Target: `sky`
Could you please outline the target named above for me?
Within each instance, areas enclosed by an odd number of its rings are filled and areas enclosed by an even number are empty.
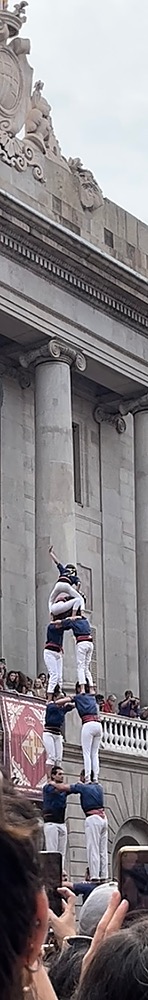
[[[148,0],[104,0],[28,0],[27,21],[23,33],[31,38],[31,56],[29,60],[34,68],[34,80],[41,78],[45,83],[44,94],[51,104],[54,128],[64,156],[80,157],[84,165],[93,172],[104,195],[144,221],[148,224],[148,199],[147,195],[148,179]],[[10,9],[14,6],[10,0]]]

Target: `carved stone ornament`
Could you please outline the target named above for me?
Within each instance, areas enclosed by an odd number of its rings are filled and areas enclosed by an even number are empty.
[[[48,155],[49,151],[53,153],[56,156],[61,156],[61,152],[59,144],[54,132],[51,115],[51,107],[47,100],[42,95],[44,84],[40,79],[35,84],[34,90],[29,104],[25,124],[25,135],[31,139],[41,150],[44,154]]]
[[[76,349],[64,342],[56,340],[56,338],[52,338],[44,345],[40,347],[34,349],[28,352],[24,356],[23,354],[19,355],[19,363],[21,368],[25,370],[32,367],[37,364],[41,364],[44,361],[54,360],[58,362],[58,360],[64,361],[70,365],[71,367],[73,364],[76,369],[82,372],[86,371],[86,360],[85,356],[81,352],[77,353]]]
[[[72,173],[76,180],[79,190],[79,195],[81,203],[83,208],[91,211],[95,210],[101,207],[103,203],[103,196],[102,191],[94,177],[92,172],[84,168],[79,158],[73,159],[69,157],[68,164]]]
[[[29,102],[31,95],[32,77],[33,71],[26,58],[30,51],[30,40],[19,37],[19,32],[23,22],[26,21],[25,10],[27,4],[27,0],[23,0],[19,3],[15,5],[15,11],[11,13],[8,9],[8,5],[4,0],[0,0],[0,158],[9,165],[14,167],[20,171],[25,171],[29,165],[32,167],[34,177],[42,182],[44,181],[43,170],[38,161],[37,155],[32,143],[25,140],[18,139],[17,136],[24,124],[27,114]]]
[[[126,423],[122,416],[121,416],[120,412],[114,413],[110,413],[107,411],[102,407],[96,406],[93,415],[95,422],[100,423],[104,422],[111,425],[115,427],[116,431],[120,434],[124,433],[126,430]]]

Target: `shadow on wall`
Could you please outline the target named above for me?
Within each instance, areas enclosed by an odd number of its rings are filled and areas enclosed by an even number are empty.
[[[112,876],[114,879],[118,878],[118,852],[120,848],[130,846],[148,846],[148,822],[142,819],[134,817],[125,822],[119,830],[115,840],[112,855]]]

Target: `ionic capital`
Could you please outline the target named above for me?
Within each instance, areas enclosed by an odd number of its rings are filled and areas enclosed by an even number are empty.
[[[103,421],[104,422],[115,427],[116,431],[120,434],[124,433],[126,430],[126,423],[119,411],[115,413],[111,413],[106,411],[103,407],[99,406],[96,406],[93,413],[94,418],[95,422],[99,423],[100,425]]]
[[[74,348],[62,340],[58,340],[57,338],[51,338],[46,344],[19,356],[19,361],[21,368],[26,369],[31,368],[37,364],[38,365],[51,360],[57,361],[62,361],[81,372],[84,372],[86,368],[86,359],[83,353],[79,352]]]

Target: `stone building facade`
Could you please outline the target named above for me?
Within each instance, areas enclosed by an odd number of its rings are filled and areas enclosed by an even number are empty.
[[[130,686],[145,705],[148,701],[148,620],[147,609],[148,539],[148,227],[106,199],[90,171],[83,168],[80,159],[65,161],[54,133],[50,106],[43,96],[41,80],[32,88],[32,72],[28,63],[29,41],[19,35],[25,17],[25,3],[19,3],[12,14],[1,3],[0,34],[0,366],[1,392],[0,477],[1,532],[0,541],[0,621],[1,651],[11,668],[18,667],[31,676],[42,669],[42,654],[48,615],[47,600],[55,575],[48,554],[49,542],[53,542],[60,558],[77,560],[94,632],[94,675],[99,692],[116,692],[118,698]],[[130,740],[125,769],[124,748],[113,755],[110,749],[102,751],[102,772],[108,799],[110,822],[110,850],[115,852],[117,832],[128,820],[147,823],[147,755],[143,759],[141,751],[134,759]],[[79,761],[79,724],[73,712],[73,720],[67,721],[66,772],[78,773]],[[69,810],[70,837],[71,863],[82,867],[82,829],[79,842],[79,816],[75,806],[70,805]],[[64,682],[71,690],[74,682],[74,657],[72,639],[67,638]],[[25,123],[25,135],[21,141],[16,135]],[[10,85],[5,88],[6,67]]]

